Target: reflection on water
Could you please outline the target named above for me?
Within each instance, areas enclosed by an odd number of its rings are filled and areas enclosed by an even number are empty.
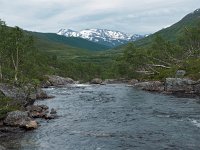
[[[147,150],[151,149],[156,150],[163,149],[186,149],[200,149],[200,106],[195,99],[178,98],[171,96],[167,96],[159,94],[154,94],[134,89],[134,88],[123,85],[80,85],[59,88],[52,88],[46,89],[49,94],[56,96],[55,98],[48,100],[36,102],[40,104],[45,104],[52,108],[56,108],[59,116],[61,116],[58,119],[46,121],[47,120],[40,120],[41,126],[36,130],[14,136],[4,139],[0,138],[0,144],[10,149],[14,149],[25,150],[29,149],[38,150],[58,150],[66,149],[73,150],[136,150]]]

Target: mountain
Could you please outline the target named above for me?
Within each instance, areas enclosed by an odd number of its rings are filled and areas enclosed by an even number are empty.
[[[73,47],[75,48],[88,50],[93,51],[99,51],[106,50],[110,48],[111,47],[103,45],[93,42],[89,41],[85,39],[74,37],[67,37],[53,33],[47,33],[33,32],[29,32],[36,40],[38,45],[42,46],[42,43],[48,43],[53,47],[53,45],[51,43],[63,45]],[[49,45],[48,44],[45,46],[49,47]]]
[[[69,29],[60,29],[57,34],[59,35],[63,35],[67,37],[78,37],[89,40],[90,41],[94,42],[111,47],[114,47],[125,44],[131,41],[136,41],[136,40],[144,38],[147,35],[140,35],[138,34],[130,35],[122,32],[110,30],[104,29],[87,29],[80,31],[76,31]]]
[[[159,35],[163,37],[166,40],[173,42],[177,42],[179,38],[183,35],[184,31],[188,28],[197,26],[198,23],[200,23],[200,9],[196,9],[194,12],[190,13],[184,17],[179,21],[171,26],[167,28],[165,28],[155,33],[150,35],[147,37],[140,40],[134,42],[135,45],[140,46],[148,46],[154,39],[157,35]]]

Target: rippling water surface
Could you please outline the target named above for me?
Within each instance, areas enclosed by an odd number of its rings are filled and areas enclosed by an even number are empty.
[[[40,120],[41,126],[36,130],[28,132],[23,135],[15,137],[11,137],[6,140],[0,141],[2,145],[10,149],[29,150],[113,150],[174,150],[178,149],[185,150],[200,150],[200,105],[196,99],[178,98],[171,96],[167,96],[159,94],[154,94],[134,89],[134,88],[123,85],[76,85],[68,87],[60,88],[50,88],[45,90],[50,94],[56,96],[54,99],[36,102],[39,104],[46,104],[51,108],[55,108],[58,112],[59,118],[54,120]]]

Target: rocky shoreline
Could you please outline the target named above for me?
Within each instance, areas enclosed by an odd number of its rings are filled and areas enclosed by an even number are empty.
[[[53,96],[48,96],[46,92],[41,89],[43,88],[47,88],[52,86],[57,87],[64,86],[69,84],[73,84],[77,83],[77,82],[70,78],[64,78],[59,76],[51,75],[53,76],[48,75],[44,77],[47,79],[42,83],[40,87],[35,88],[31,85],[27,85],[23,87],[19,87],[12,85],[8,84],[0,83],[0,98],[2,97],[6,99],[9,99],[9,103],[5,107],[19,106],[17,110],[12,111],[8,112],[6,116],[2,119],[0,121],[0,137],[6,136],[11,134],[13,133],[15,134],[38,128],[39,124],[39,122],[35,119],[40,118],[48,120],[50,119],[54,119],[58,117],[57,112],[53,107],[50,111],[48,106],[44,105],[34,105],[35,100],[42,100],[46,99],[53,98]]]
[[[127,84],[141,90],[152,92],[156,92],[170,95],[174,95],[180,97],[195,97],[200,96],[200,80],[196,81],[192,80],[188,78],[166,78],[164,82],[160,81],[139,81],[136,79],[129,80],[123,79],[107,79],[103,81],[102,79],[96,78],[89,83],[94,84],[103,84],[101,85],[108,84],[121,84],[119,83]]]
[[[138,82],[131,85],[134,87],[143,90],[153,92],[157,92],[165,94],[173,95],[181,97],[195,97],[200,96],[200,80],[196,81],[186,78],[166,78],[165,82],[155,81]]]
[[[109,79],[103,80],[99,78],[94,78],[88,83],[91,84],[97,84],[101,85],[110,84],[127,84],[136,88],[147,91],[154,92],[159,92],[159,93],[175,95],[185,97],[189,97],[200,96],[200,80],[196,81],[192,80],[188,78],[166,78],[164,82],[160,81],[139,81],[136,79],[128,80],[123,78],[119,79]],[[69,78],[65,78],[57,76],[49,76],[49,79],[45,87],[53,86],[60,87],[58,86],[63,86],[69,84],[73,84],[80,83],[77,81],[73,81],[73,79]]]

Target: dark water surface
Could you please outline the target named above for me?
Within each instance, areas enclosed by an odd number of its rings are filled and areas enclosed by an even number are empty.
[[[123,85],[93,85],[91,86],[81,85],[61,88],[53,88],[47,89],[47,92],[52,95],[57,96],[53,99],[36,102],[39,104],[45,104],[52,108],[56,108],[60,117],[57,119],[48,121],[44,120],[40,120],[41,126],[36,130],[30,131],[23,135],[15,137],[11,137],[5,140],[0,140],[1,144],[9,149],[24,150],[107,150],[188,150],[200,150],[200,105],[196,99],[180,98],[158,94],[154,94],[134,89],[134,88]]]

